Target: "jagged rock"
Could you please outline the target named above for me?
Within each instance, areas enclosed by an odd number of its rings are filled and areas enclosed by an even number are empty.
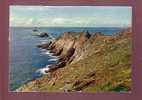
[[[61,68],[65,66],[66,64],[65,60],[64,62],[63,60],[62,62],[60,62],[57,64],[58,68]]]
[[[51,44],[52,44],[51,40],[50,42],[45,44],[37,45],[38,48],[47,49],[50,45]]]
[[[47,48],[47,50],[51,50],[55,48],[55,44],[54,46],[53,43]]]
[[[55,85],[54,87],[47,87],[46,90],[42,90],[44,91],[48,91],[52,88],[55,92],[57,88],[58,89],[62,91],[68,92],[77,91],[89,91],[88,88],[92,91],[96,92],[95,88],[101,90],[103,85],[105,89],[106,88],[110,89],[109,90],[105,90],[107,91],[120,85],[120,83],[124,85],[121,86],[127,86],[129,90],[131,89],[130,84],[131,86],[130,74],[131,72],[129,68],[130,64],[131,65],[129,60],[127,61],[126,59],[130,59],[129,55],[132,53],[129,51],[131,47],[127,47],[127,46],[131,46],[130,42],[131,38],[127,38],[133,34],[128,30],[125,32],[121,32],[114,36],[110,36],[99,33],[94,34],[96,35],[90,36],[89,32],[82,32],[77,34],[79,35],[76,36],[69,32],[64,34],[65,35],[61,36],[52,43],[51,43],[47,49],[53,52],[53,50],[55,55],[59,55],[59,60],[57,64],[49,66],[49,70],[46,70],[47,73],[52,73],[51,78],[48,82],[46,77],[42,77],[43,81],[39,82],[37,82],[37,86],[38,84],[41,86],[47,85],[51,85],[51,86]],[[110,81],[112,85],[112,87],[108,86],[106,86]],[[55,78],[58,83],[55,84],[54,80],[51,79]],[[112,62],[116,66],[111,67]],[[63,87],[59,87],[58,82],[60,85],[61,83]],[[129,56],[123,59],[124,58],[121,59],[124,56]],[[63,68],[68,64],[70,65],[66,67],[67,68]],[[62,68],[61,71],[57,69]],[[122,68],[126,68],[127,69],[122,70]],[[120,81],[122,80],[120,79],[124,79],[125,81]],[[127,72],[128,73],[124,73],[124,70]],[[130,81],[126,81],[128,78]],[[66,80],[69,82],[64,82]],[[31,86],[29,86],[30,90]],[[124,75],[124,77],[121,76]],[[41,88],[38,89],[41,90]],[[128,64],[127,66],[125,65]],[[121,75],[116,75],[119,74]],[[47,84],[44,83],[46,82]]]
[[[48,33],[44,32],[42,33],[41,33],[37,36],[42,37],[48,37],[49,36]]]
[[[55,71],[58,67],[57,65],[53,65],[49,66],[49,69],[44,71],[46,72],[44,73],[47,73]]]
[[[91,36],[91,35],[88,30],[85,35],[85,37],[90,38]]]
[[[71,56],[73,57],[70,57],[69,61],[66,63],[70,64],[72,64],[70,63],[74,60],[75,56]]]
[[[86,32],[81,32],[78,39],[84,41],[87,39],[88,39],[92,36],[91,35],[88,31]]]
[[[59,61],[59,62],[62,61],[68,62],[74,53],[75,52],[75,48],[70,48],[65,55],[60,56]],[[73,60],[73,59],[72,58],[72,60]]]
[[[79,91],[85,88],[92,83],[94,83],[95,80],[93,79],[90,79],[86,80],[82,80],[84,81],[77,83],[79,84],[74,84],[74,88],[71,90]]]
[[[59,62],[67,60],[66,59],[66,55],[61,55],[59,58],[58,62],[59,60]]]
[[[49,69],[44,71],[47,73],[52,72],[58,69],[59,68],[61,68],[65,66],[66,64],[66,62],[62,61],[63,62],[59,62],[58,64],[48,66]]]
[[[63,48],[56,50],[56,52],[52,55],[54,56],[58,56],[62,53],[63,49]]]
[[[70,48],[67,52],[66,57],[69,58],[74,54],[75,50],[75,48]]]
[[[50,53],[56,53],[58,51],[56,50],[58,49],[54,48],[50,50]]]

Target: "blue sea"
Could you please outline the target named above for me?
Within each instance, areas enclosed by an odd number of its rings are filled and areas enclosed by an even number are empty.
[[[56,61],[57,58],[53,56],[52,56],[45,50],[38,48],[37,47],[38,44],[44,43],[49,41],[49,38],[40,38],[34,35],[33,34],[33,27],[12,27],[10,28],[9,47],[10,56],[9,71],[9,87],[11,91],[13,91],[24,84],[30,81],[42,76],[44,74],[41,74],[39,69],[45,68],[46,65],[54,64],[58,61]],[[122,30],[122,28],[116,28],[110,27],[112,28],[102,27],[96,28],[88,27],[84,28],[76,27],[41,27],[37,29],[41,32],[46,32],[50,34],[51,36],[55,38],[61,35],[62,33],[72,31],[70,32],[75,32],[88,31],[91,33],[97,32],[101,32],[105,34],[111,35],[114,33],[116,33]]]

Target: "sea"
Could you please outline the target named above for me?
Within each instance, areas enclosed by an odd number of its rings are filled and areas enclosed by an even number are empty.
[[[110,35],[120,32],[123,28],[109,27],[39,27],[38,30],[40,33],[43,32],[47,32],[51,36],[50,38],[48,37],[41,38],[35,35],[33,31],[34,27],[10,27],[9,31],[9,89],[10,91],[14,91],[21,86],[30,81],[40,77],[44,75],[44,69],[48,67],[48,65],[54,64],[57,63],[58,58],[54,56],[53,56],[46,50],[38,48],[37,45],[42,44],[43,44],[56,38],[65,32],[77,32],[88,31],[93,34],[93,33],[97,32],[101,32],[105,34]]]

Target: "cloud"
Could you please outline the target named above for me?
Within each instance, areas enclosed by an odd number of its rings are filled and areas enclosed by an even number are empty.
[[[61,18],[55,18],[51,19],[52,21],[51,22],[55,24],[63,24],[67,22],[68,20],[69,19]]]
[[[10,26],[50,26],[48,27],[53,26],[82,26],[86,25],[94,20],[95,19],[83,18],[79,17],[73,18],[63,18],[59,17],[49,18],[48,17],[38,18],[37,19],[30,17],[32,18],[20,17],[12,15],[11,15],[10,20]]]
[[[73,27],[71,26],[75,27],[76,25],[76,27],[80,26],[84,26],[93,21],[95,19],[81,18],[80,17],[74,18],[62,18],[58,17],[56,18],[46,18],[39,20],[40,24],[44,26],[44,25],[47,26],[68,26]]]
[[[108,11],[103,9],[108,7],[101,8],[99,7],[94,7],[85,6],[85,8],[80,6],[76,6],[75,8],[72,6],[11,6],[10,9],[10,26],[34,26],[32,27],[37,26],[52,27],[56,26],[65,27],[65,26],[70,27],[82,27],[82,26],[86,27],[103,26],[101,27],[110,26],[118,27],[121,26],[130,26],[131,24],[132,15],[131,14],[131,9],[126,7],[120,10],[119,6],[115,11],[116,7],[109,7]],[[61,9],[63,10],[58,10]],[[76,11],[75,9],[76,7]],[[86,10],[87,9],[89,10]]]
[[[90,26],[90,27],[93,26],[91,27],[96,26],[109,26],[109,25],[113,26],[117,26],[121,25],[122,27],[130,24],[132,24],[128,22],[130,21],[127,21],[123,22],[125,21],[116,20],[112,20],[112,19],[108,17],[109,18],[103,18],[103,20],[99,18],[82,18],[84,17],[80,18],[82,17],[74,18],[62,18],[58,17],[54,18],[50,18],[46,17],[37,19],[32,18],[16,17],[12,17],[10,22],[11,24],[9,25],[14,26],[42,26],[46,27],[46,26],[50,27],[57,26],[63,27],[64,26],[73,27],[71,26],[76,27],[81,26],[79,27],[85,26],[83,27],[87,26],[85,27]]]
[[[41,6],[43,7],[39,6],[10,6],[10,10],[13,11],[19,12],[17,11],[26,12],[33,12],[36,11],[34,12],[40,11],[44,11],[48,10],[48,6]]]

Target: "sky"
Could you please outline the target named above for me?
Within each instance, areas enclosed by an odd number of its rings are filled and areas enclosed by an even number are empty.
[[[10,26],[13,27],[131,27],[132,21],[132,8],[127,6],[85,6],[10,6]]]

